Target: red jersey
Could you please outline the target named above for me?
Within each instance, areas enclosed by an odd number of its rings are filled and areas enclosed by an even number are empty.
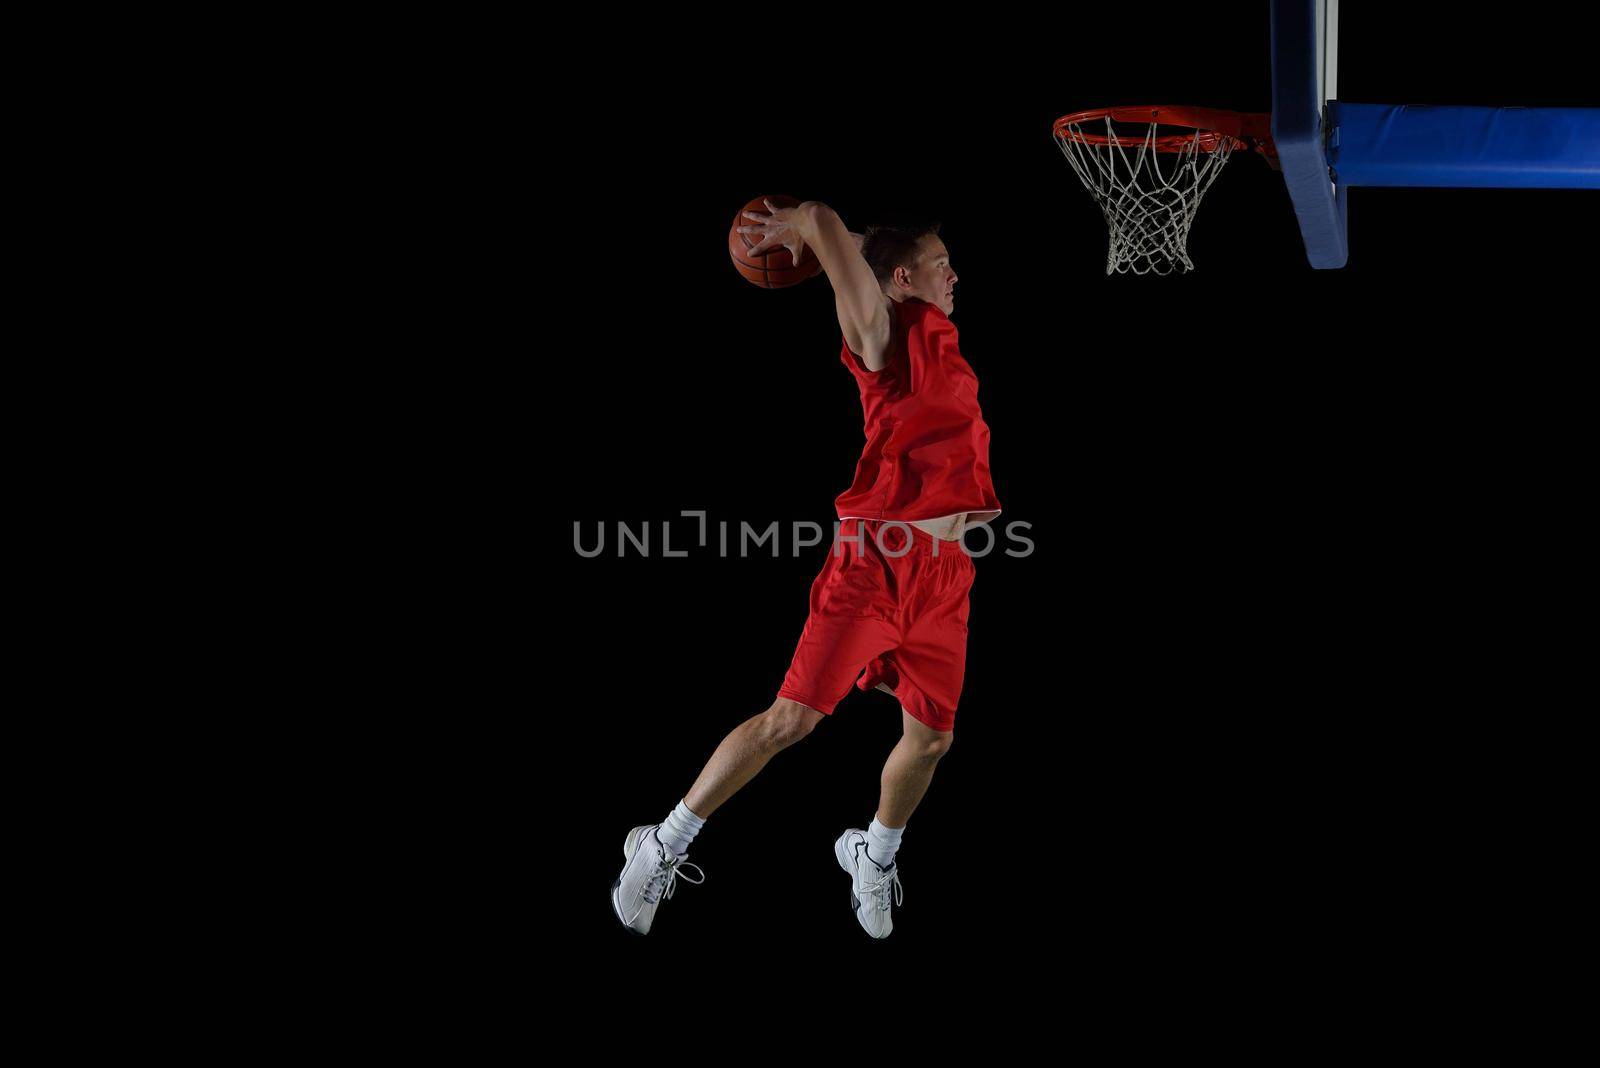
[[[989,466],[989,432],[977,401],[978,378],[958,351],[956,327],[938,306],[911,298],[891,304],[891,341],[884,368],[874,373],[845,345],[840,357],[859,383],[866,441],[851,488],[836,499],[837,517],[906,522],[946,518],[966,513],[969,523],[985,523],[999,514],[1000,506],[992,485]]]

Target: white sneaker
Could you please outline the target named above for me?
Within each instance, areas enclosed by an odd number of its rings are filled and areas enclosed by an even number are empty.
[[[866,832],[853,828],[845,831],[835,842],[834,849],[839,864],[852,878],[851,904],[857,919],[868,934],[875,938],[885,938],[892,932],[891,891],[894,905],[901,905],[903,898],[903,889],[899,881],[897,864],[885,869],[881,868],[868,856]]]
[[[655,832],[659,824],[632,828],[624,840],[625,865],[619,877],[613,884],[611,898],[614,910],[625,927],[641,935],[649,932],[656,911],[661,901],[673,895],[677,879],[680,873],[687,882],[698,884],[704,882],[705,874],[700,868],[669,852],[662,846]],[[690,867],[700,874],[698,879],[690,877],[687,872]]]

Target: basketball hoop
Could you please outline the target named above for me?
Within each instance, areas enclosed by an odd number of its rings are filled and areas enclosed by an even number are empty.
[[[1236,148],[1247,147],[1261,153],[1276,169],[1276,155],[1270,132],[1270,115],[1201,108],[1162,106],[1133,106],[1086,110],[1057,119],[1052,131],[1067,160],[1102,209],[1111,232],[1105,273],[1165,274],[1194,267],[1186,252],[1187,237],[1201,199]]]

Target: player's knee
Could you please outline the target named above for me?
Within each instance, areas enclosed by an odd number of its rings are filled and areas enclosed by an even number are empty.
[[[937,761],[949,751],[953,742],[953,732],[935,732],[931,730],[926,730],[919,733],[913,740],[918,749],[918,755],[927,760]]]
[[[772,748],[779,749],[792,745],[806,737],[823,718],[823,714],[807,706],[781,697],[761,716],[761,736],[765,744]]]

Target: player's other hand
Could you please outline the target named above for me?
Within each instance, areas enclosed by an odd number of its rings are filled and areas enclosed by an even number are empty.
[[[752,225],[737,227],[739,233],[759,235],[758,243],[749,250],[748,255],[762,255],[779,246],[787,248],[790,252],[794,262],[798,264],[806,245],[796,226],[798,213],[805,209],[805,205],[795,208],[777,208],[770,199],[764,201],[768,209],[768,215],[755,211],[745,211],[744,216]]]

